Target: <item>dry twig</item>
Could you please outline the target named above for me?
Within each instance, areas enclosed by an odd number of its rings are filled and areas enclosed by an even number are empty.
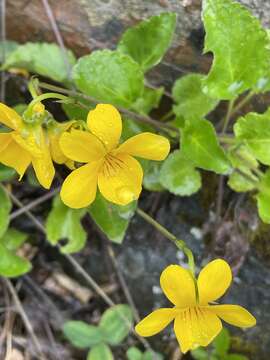
[[[40,360],[46,360],[46,359],[42,351],[42,349],[37,337],[36,336],[34,330],[30,321],[22,305],[15,289],[10,280],[6,279],[4,279],[5,283],[11,294],[13,298],[14,302],[27,330],[29,333],[35,345],[37,352],[39,356]]]
[[[58,27],[57,23],[55,18],[48,0],[42,0],[43,5],[48,17],[51,26],[62,53],[64,62],[67,70],[69,80],[70,78],[71,80],[71,69],[72,71],[71,65],[69,61],[66,47],[65,47],[63,39]]]
[[[112,306],[116,305],[111,299],[105,292],[95,281],[82,267],[75,259],[74,257],[68,254],[60,254],[65,257],[68,261],[74,268],[94,290],[104,301],[107,305]],[[33,222],[38,229],[46,236],[46,230],[41,222],[28,210],[24,212]],[[143,338],[138,335],[132,326],[131,330],[134,336],[137,337],[140,342],[144,345],[146,349],[152,350],[150,344]],[[25,207],[11,192],[6,189],[13,202],[20,208]],[[121,315],[122,318],[130,325],[130,321]]]

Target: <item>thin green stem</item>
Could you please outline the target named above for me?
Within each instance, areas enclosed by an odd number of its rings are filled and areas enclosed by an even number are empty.
[[[33,78],[29,81],[28,85],[28,89],[33,99],[37,97],[38,96],[37,91],[34,80]]]
[[[240,175],[255,186],[256,188],[259,182],[259,180],[255,180],[255,176],[254,179],[252,176],[238,168],[235,168],[234,171]]]
[[[178,239],[177,237],[170,232],[164,227],[141,209],[139,208],[138,207],[136,211],[138,215],[139,215],[146,221],[150,224],[163,235],[168,239],[174,243],[186,256],[188,260],[188,262],[190,273],[194,282],[197,301],[199,298],[199,296],[197,282],[195,276],[195,265],[194,256],[192,252],[183,240]]]
[[[233,115],[239,111],[245,104],[249,102],[251,98],[256,94],[252,91],[248,93],[247,96],[242,99],[232,110],[231,115]]]
[[[172,109],[168,112],[162,117],[161,118],[160,120],[163,121],[165,121],[172,117],[174,114],[173,109]]]
[[[234,99],[229,101],[227,113],[224,121],[223,127],[221,133],[221,134],[225,134],[230,122],[231,117],[234,103]]]
[[[137,207],[137,213],[145,220],[153,226],[162,234],[168,239],[174,243],[181,251],[183,251],[187,258],[190,269],[193,275],[195,274],[195,263],[193,254],[191,250],[187,247],[186,243],[182,240],[177,239],[177,237],[170,232],[164,227],[141,209]]]
[[[143,122],[151,125],[165,132],[170,135],[172,131],[177,132],[178,134],[179,130],[177,128],[171,125],[164,123],[161,122],[150,117],[146,115],[139,114],[127,109],[120,107],[118,107],[119,111],[128,116],[134,120],[141,122]],[[42,82],[39,83],[40,88],[41,88],[62,93],[72,97],[79,97],[94,104],[99,104],[97,103],[101,102],[94,98],[79,92],[73,90],[69,90],[61,87],[49,84]]]
[[[64,95],[56,93],[44,93],[46,94],[42,94],[34,98],[30,103],[28,107],[29,111],[31,111],[35,104],[44,100],[52,98],[63,100],[67,100],[69,98]]]
[[[247,160],[249,159],[242,156],[236,150],[235,152],[235,156],[237,156],[240,161],[241,159],[241,162],[250,169],[260,178],[261,178],[265,175],[264,174],[257,166],[252,163],[254,162]]]
[[[159,223],[141,209],[139,208],[137,208],[137,213],[149,223],[153,226],[168,239],[173,242],[175,243],[177,240],[176,236],[175,236]]]
[[[195,263],[193,254],[191,250],[187,247],[186,243],[182,240],[177,239],[175,242],[176,246],[182,251],[183,251],[186,256],[188,260],[189,267],[193,275],[195,276]]]
[[[219,141],[226,144],[226,143],[229,144],[233,144],[237,141],[236,140],[234,137],[219,135],[221,136],[218,136]]]
[[[252,169],[259,178],[262,178],[264,175],[264,173],[257,168],[253,167]]]

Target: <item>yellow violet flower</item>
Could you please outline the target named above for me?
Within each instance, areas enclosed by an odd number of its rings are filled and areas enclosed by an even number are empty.
[[[71,121],[63,123],[59,123],[53,120],[50,124],[48,130],[43,129],[41,124],[25,124],[22,119],[15,111],[4,104],[0,103],[0,122],[12,131],[0,133],[0,162],[15,169],[18,173],[21,179],[29,165],[32,164],[38,180],[43,187],[50,188],[55,172],[53,161],[58,164],[64,164],[73,170],[74,167],[73,162],[64,155],[59,145],[59,140],[62,133],[70,129],[76,121]],[[36,115],[42,115],[46,109],[41,102],[34,104],[33,110]]]
[[[256,320],[247,310],[240,306],[236,305],[219,305],[214,302],[223,295],[231,284],[232,278],[232,273],[229,264],[220,258],[207,264],[200,273],[197,280],[198,294],[198,300],[196,300],[196,293],[194,280],[190,272],[182,267],[177,265],[169,265],[162,273],[160,279],[161,288],[166,296],[175,306],[172,308],[163,308],[156,310],[138,323],[135,329],[138,334],[144,337],[155,335],[164,329],[170,322],[174,320],[174,330],[182,352],[184,353],[199,346],[207,346],[218,334],[222,328],[221,319],[232,325],[244,328],[256,325]]]
[[[48,140],[43,129],[40,125],[32,125],[25,124],[20,116],[15,111],[4,104],[0,102],[0,122],[11,130],[10,132],[0,133],[0,162],[7,166],[14,168],[18,173],[21,179],[29,165],[32,164],[38,180],[41,185],[46,189],[50,188],[55,172],[49,149]],[[42,113],[44,110],[44,106],[40,103],[35,105],[33,110],[37,113]]]
[[[97,186],[104,197],[111,202],[120,205],[125,205],[138,198],[142,188],[143,171],[140,164],[133,156],[154,160],[164,160],[169,153],[170,147],[169,141],[165,137],[147,132],[137,135],[129,139],[120,145],[119,142],[122,131],[122,122],[121,117],[118,111],[114,106],[107,104],[98,104],[95,109],[89,112],[87,120],[87,125],[90,132],[72,129],[70,132],[65,132],[60,139],[60,146],[65,156],[77,162],[86,164],[73,171],[64,181],[61,191],[61,198],[66,205],[72,208],[82,208],[87,206],[93,202],[96,196]]]

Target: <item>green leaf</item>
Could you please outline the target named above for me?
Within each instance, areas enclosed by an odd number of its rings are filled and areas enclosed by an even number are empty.
[[[220,145],[219,145],[214,126],[210,122],[206,120],[199,120],[197,121],[186,121],[184,129],[182,130],[181,145],[181,149],[184,156],[189,159],[193,162],[194,166],[207,170],[213,171],[220,174],[227,174],[230,170],[230,163],[226,156],[224,151]]]
[[[91,216],[96,223],[99,227],[107,236],[110,240],[116,243],[120,243],[123,241],[130,219],[134,214],[137,203],[135,202],[125,206],[121,206],[113,204],[109,202],[98,193],[95,200],[89,208],[89,212]]]
[[[27,260],[23,258],[18,256],[8,249],[7,248],[4,244],[3,245],[0,238],[0,274],[1,276],[10,277],[16,277],[26,273],[31,270],[31,263]]]
[[[112,345],[117,345],[121,343],[126,337],[128,335],[132,325],[133,316],[131,308],[127,305],[120,304],[112,307],[104,312],[104,314],[102,315],[99,327],[103,333],[104,337],[104,341],[105,341]]]
[[[35,173],[33,168],[31,167],[30,167],[27,172],[26,175],[27,182],[33,187],[39,188],[40,186],[40,184]]]
[[[191,351],[192,357],[196,360],[207,360],[209,359],[209,355],[207,351],[205,349],[201,348],[197,348],[197,349]]]
[[[102,343],[98,345],[95,345],[89,352],[87,356],[87,360],[113,360],[114,358],[112,353],[110,349],[106,344]]]
[[[237,138],[245,143],[248,147],[253,155],[262,163],[266,165],[270,165],[270,110],[269,110],[263,114],[251,113],[248,114],[244,117],[239,118],[234,126],[234,132]]]
[[[127,354],[127,359],[130,360],[162,360],[163,358],[164,357],[160,354],[155,352],[153,353],[152,351],[148,350],[143,353],[137,348],[136,347],[132,347],[128,349]]]
[[[256,93],[264,93],[269,91],[270,89],[270,68],[268,68],[265,73],[264,76],[259,79],[255,86],[252,90]],[[270,29],[265,29],[266,33],[267,33],[269,45],[268,43],[268,49],[270,49]]]
[[[7,58],[3,66],[3,69],[7,69],[15,67],[18,68],[23,68],[29,71],[46,77],[59,82],[64,82],[68,80],[68,72],[64,56],[62,52],[60,47],[55,44],[51,43],[32,43],[30,42],[23,45],[19,45]],[[75,64],[76,60],[72,52],[67,50],[66,54],[71,67]]]
[[[270,89],[270,69],[265,75],[265,76],[259,79],[257,83],[253,88],[254,93],[264,93],[269,91]]]
[[[267,171],[261,179],[259,186],[260,191],[256,197],[259,215],[263,222],[270,224],[270,169],[267,170]]]
[[[0,45],[0,63],[2,63],[4,62],[4,58],[5,56],[5,60],[9,55],[9,54],[13,52],[18,46],[18,45],[16,42],[12,41],[8,41],[2,42],[1,40]]]
[[[126,354],[127,355],[127,359],[130,360],[142,360],[142,356],[143,356],[142,352],[137,348],[133,346],[129,348]]]
[[[228,156],[232,164],[235,169],[233,173],[229,176],[228,184],[234,191],[239,192],[246,192],[255,189],[257,184],[258,180],[251,170],[260,167],[256,159],[252,154],[247,146],[238,144],[230,149],[228,152]]]
[[[59,196],[54,198],[53,207],[47,218],[46,225],[47,239],[52,245],[56,245],[61,239],[67,239],[68,243],[61,247],[61,253],[72,253],[80,251],[85,245],[87,239],[87,235],[81,224],[81,218],[86,214],[86,209],[72,209],[63,204]]]
[[[259,168],[259,164],[258,162],[250,150],[244,143],[236,144],[230,148],[228,152],[228,156],[233,166],[234,167],[242,170]]]
[[[181,116],[177,116],[176,118],[169,122],[169,124],[174,126],[180,129],[184,128],[185,124],[185,119],[184,117],[180,115]]]
[[[0,185],[0,205],[1,203],[0,210],[0,237],[2,237],[6,231],[9,225],[9,216],[12,206],[10,199],[7,193],[2,185]]]
[[[153,109],[158,107],[165,88],[161,87],[156,89],[153,89],[145,87],[142,96],[136,100],[134,104],[132,105],[132,109],[133,109],[139,113],[143,114],[147,114]]]
[[[160,181],[162,185],[172,193],[176,195],[184,196],[188,196],[196,192],[200,189],[201,185],[201,177],[199,172],[193,166],[191,161],[186,158],[178,149],[168,156],[166,160],[162,164],[160,175]]]
[[[152,132],[154,131],[152,127],[149,125],[142,122],[138,122],[129,118],[124,117],[123,122],[123,127],[121,136],[121,140],[124,141],[131,137],[141,133],[142,132]]]
[[[246,192],[254,190],[256,187],[256,183],[257,179],[252,173],[250,170],[246,170],[248,171],[244,171],[244,174],[238,173],[240,172],[235,171],[229,176],[228,183],[231,189],[237,192]],[[254,181],[251,180],[254,179]]]
[[[227,355],[224,359],[225,360],[248,360],[248,357],[244,356],[245,355],[235,354],[231,354]]]
[[[143,74],[138,64],[128,56],[115,51],[105,50],[101,50],[99,51],[94,51],[92,54],[81,57],[73,69],[73,77],[77,88],[86,94],[94,97],[99,101],[111,103],[118,106],[129,107],[142,95],[144,87],[143,80]]]
[[[222,330],[214,340],[213,343],[213,345],[215,349],[215,353],[221,357],[225,355],[229,351],[230,347],[230,343],[231,343],[230,339],[230,335],[227,329],[223,328]]]
[[[163,356],[161,354],[154,352],[156,353],[151,352],[153,351],[147,350],[143,355],[141,360],[163,360]]]
[[[206,34],[204,52],[213,52],[214,56],[214,60],[210,72],[207,77],[203,82],[203,89],[210,97],[221,99],[232,99],[246,90],[255,86],[259,80],[264,77],[269,68],[270,54],[268,46],[268,37],[266,32],[263,28],[258,19],[253,16],[244,6],[235,1],[229,0],[203,0],[203,18]]]
[[[63,331],[66,337],[75,347],[82,348],[88,348],[94,345],[98,344],[103,341],[103,336],[101,330],[97,326],[89,325],[82,321],[67,321],[63,327]]]
[[[29,235],[22,232],[12,228],[9,228],[5,233],[0,239],[0,241],[8,250],[13,251],[17,250],[26,240],[28,236]]]
[[[16,171],[12,168],[6,166],[2,164],[0,164],[0,181],[8,181],[15,177],[16,175]]]
[[[174,113],[178,116],[187,118],[192,116],[193,117],[202,117],[206,115],[216,107],[219,101],[211,98],[204,93],[202,89],[202,81],[206,76],[199,74],[189,74],[177,80],[174,85],[172,91],[173,98],[176,104],[173,108]]]
[[[22,116],[26,109],[27,109],[28,105],[23,103],[20,103],[14,106],[13,107],[13,108],[17,113],[18,114]]]
[[[141,22],[136,26],[127,30],[123,35],[117,49],[123,53],[127,54],[135,60],[141,67],[145,71],[156,65],[160,62],[171,42],[174,33],[176,22],[176,13],[167,13],[165,12]]]
[[[68,103],[62,103],[62,107],[64,111],[70,120],[74,120],[72,119],[79,120],[86,120],[89,112],[91,110],[95,107],[94,106],[89,104],[89,101],[86,101],[85,99],[78,97],[76,97],[72,98],[87,106],[89,108],[87,109],[83,108],[76,104]]]
[[[161,183],[160,180],[160,174],[162,163],[160,162],[145,160],[141,161],[140,159],[140,163],[143,164],[144,174],[143,183],[143,187],[148,190],[151,191],[160,191],[164,190],[164,188]]]

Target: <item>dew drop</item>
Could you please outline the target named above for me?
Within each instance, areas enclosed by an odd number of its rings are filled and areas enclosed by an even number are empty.
[[[134,192],[132,192],[128,187],[122,186],[124,187],[121,187],[116,190],[116,194],[120,202],[121,201],[122,203],[126,203],[126,204],[136,199]]]

